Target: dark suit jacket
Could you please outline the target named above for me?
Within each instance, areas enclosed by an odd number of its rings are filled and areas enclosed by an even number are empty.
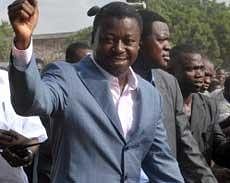
[[[212,99],[199,93],[197,93],[192,95],[192,111],[190,119],[190,126],[192,133],[194,137],[197,141],[200,149],[209,165],[213,159],[217,164],[230,168],[230,162],[229,158],[230,150],[230,144],[227,140],[220,127],[218,122],[219,116],[217,105],[215,100]]]
[[[162,115],[161,98],[156,89],[152,87],[149,83],[138,77],[137,102],[139,108],[133,131],[129,134],[127,138],[124,138],[120,121],[113,102],[109,87],[108,81],[92,61],[90,57],[87,57],[77,64],[71,64],[64,62],[57,62],[50,65],[45,71],[41,80],[33,57],[30,63],[24,72],[20,72],[11,65],[10,70],[10,80],[13,105],[18,113],[24,115],[32,115],[51,114],[53,120],[53,132],[56,136],[53,140],[55,144],[53,171],[52,178],[52,182],[65,183],[75,182],[80,183],[115,183],[122,182],[134,183],[139,182],[141,164],[152,182],[156,183],[171,182],[183,182],[177,163],[170,153],[166,140],[166,134],[162,122]],[[155,106],[150,109],[149,106]]]
[[[151,71],[144,65],[143,61],[139,58],[133,66],[134,70],[147,80],[151,82],[160,92],[163,97],[163,109],[164,117],[163,122],[167,131],[168,139],[169,144],[172,150],[175,157],[177,158],[181,171],[186,182],[197,183],[213,183],[217,182],[200,151],[196,141],[194,139],[189,129],[189,125],[188,120],[186,116],[183,111],[183,98],[177,81],[175,77],[168,73],[160,69],[152,69]]]

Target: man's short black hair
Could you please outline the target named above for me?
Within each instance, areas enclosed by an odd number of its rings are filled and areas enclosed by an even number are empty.
[[[76,59],[75,58],[75,53],[77,49],[90,49],[90,47],[88,46],[89,45],[83,42],[76,42],[71,44],[67,47],[66,51],[66,55],[65,57],[67,61],[70,60]]]
[[[152,31],[152,23],[157,21],[162,22],[167,24],[167,20],[159,14],[155,12],[148,10],[143,10],[139,11],[139,12],[142,19],[143,25],[142,38],[144,38],[146,36],[150,35]]]
[[[35,58],[36,62],[36,64],[41,64],[42,68],[43,67],[45,66],[45,62],[40,58]]]
[[[119,19],[127,17],[136,19],[137,22],[142,33],[142,29],[143,23],[142,25],[142,20],[139,14],[135,8],[131,6],[126,3],[122,2],[113,2],[106,5],[100,9],[99,10],[96,15],[93,23],[92,42],[92,44],[94,40],[94,36],[98,27],[99,27],[102,22],[104,18],[110,17],[114,17]]]
[[[198,46],[195,45],[191,43],[184,43],[186,44],[181,44],[174,47],[170,50],[170,57],[172,62],[176,62],[180,61],[180,56],[183,54],[189,53],[192,54],[201,54],[202,56],[202,51],[201,51],[202,49]]]

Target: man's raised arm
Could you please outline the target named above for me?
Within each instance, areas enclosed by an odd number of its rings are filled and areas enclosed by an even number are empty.
[[[25,50],[29,46],[31,39],[32,34],[37,24],[39,12],[38,9],[38,4],[36,0],[17,0],[12,3],[12,4],[8,6],[8,13],[10,21],[10,22],[15,33],[15,36],[14,43],[17,49],[21,50]]]

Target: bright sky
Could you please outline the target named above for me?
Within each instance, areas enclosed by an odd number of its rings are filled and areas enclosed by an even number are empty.
[[[66,32],[70,32],[75,31],[88,26],[92,24],[92,18],[87,17],[86,13],[89,8],[95,5],[102,6],[115,0],[39,0],[40,12],[40,16],[38,25],[34,33],[40,34],[47,33]],[[8,20],[7,13],[7,6],[14,0],[0,0],[0,20]],[[218,0],[219,2],[224,1],[230,4],[230,0]],[[126,1],[122,0],[120,1]]]
[[[66,32],[70,32],[75,31],[88,26],[92,24],[93,18],[88,17],[86,14],[89,8],[95,5],[102,6],[114,0],[39,0],[40,14],[38,25],[35,31],[35,33],[41,34],[45,33]],[[12,0],[0,0],[0,20],[8,20],[7,11],[7,6],[14,1]],[[123,1],[125,0],[120,0]]]

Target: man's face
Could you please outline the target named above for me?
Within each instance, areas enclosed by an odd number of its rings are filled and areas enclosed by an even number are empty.
[[[204,64],[202,60],[201,61],[201,56],[200,54],[192,53],[185,53],[180,56],[181,61],[177,66],[176,75],[181,86],[182,87],[186,88],[187,91],[188,89],[190,93],[195,93],[200,91],[203,84],[204,72]]]
[[[141,33],[137,20],[133,18],[127,18],[129,17],[119,19],[112,17],[108,17],[103,19],[102,23],[99,26],[96,31],[93,45],[94,49],[94,56],[97,63],[104,69],[111,74],[117,77],[124,75],[128,71],[129,67],[133,64],[137,57],[139,48],[140,35]]]
[[[223,87],[225,80],[226,76],[225,75],[225,71],[222,69],[221,69],[217,71],[216,74],[216,79],[218,79],[220,83],[221,86]]]
[[[168,67],[169,61],[170,60],[169,56],[169,52],[171,48],[170,45],[169,41],[169,37],[170,35],[168,26],[166,23],[158,21],[154,22],[152,24],[151,34],[146,36],[142,41],[142,50],[144,54],[152,63],[149,64],[151,64],[155,67],[164,69],[165,71]]]
[[[211,83],[214,76],[214,71],[215,73],[214,69],[214,65],[212,64],[207,60],[203,60],[204,62],[204,77],[203,90],[208,90],[209,87]]]

